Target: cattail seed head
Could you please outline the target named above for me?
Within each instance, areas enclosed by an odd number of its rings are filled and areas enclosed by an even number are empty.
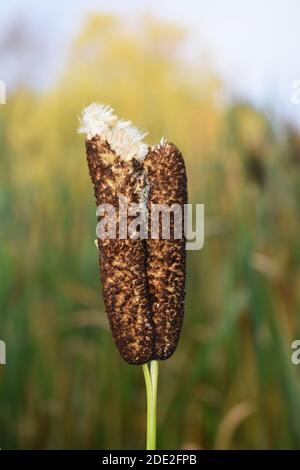
[[[182,208],[182,238],[178,239],[174,238],[174,218],[170,222],[170,239],[162,239],[162,230],[158,239],[147,238],[147,262],[146,266],[148,285],[155,335],[153,358],[163,360],[171,356],[175,351],[180,335],[184,313],[186,260],[185,241],[183,229],[183,222],[184,206],[187,202],[187,181],[184,161],[180,152],[174,144],[168,142],[163,139],[159,145],[151,147],[144,162],[150,187],[148,202],[149,214],[152,204],[166,204],[170,206],[177,204]]]
[[[138,239],[99,239],[99,262],[105,307],[114,339],[122,357],[130,364],[140,364],[148,362],[152,358],[154,333],[149,300],[145,267],[146,262],[145,241]],[[85,124],[90,125],[89,109],[84,115],[85,122],[81,128],[87,131],[86,149],[89,171],[93,183],[97,206],[101,204],[111,204],[115,209],[119,221],[118,205],[120,196],[127,198],[128,203],[139,203],[146,190],[145,174],[141,163],[135,156],[135,152],[139,153],[139,137],[135,129],[131,130],[128,123],[124,127],[122,122],[122,139],[120,128],[116,131],[117,123],[100,123],[99,127],[93,120],[91,128],[87,128]],[[112,114],[106,109],[103,117],[111,119]],[[90,137],[96,128],[101,135]],[[129,135],[134,138],[130,142]]]
[[[171,238],[167,240],[163,239],[160,232],[158,239],[151,239],[151,233],[147,241],[140,239],[102,239],[98,238],[100,272],[102,283],[105,306],[114,339],[122,357],[130,364],[142,364],[154,359],[167,359],[176,349],[181,329],[184,311],[185,278],[186,258],[184,237],[177,239],[174,235],[174,221],[171,220]],[[127,198],[128,204],[137,203],[141,207],[148,207],[149,231],[151,223],[151,206],[155,204],[180,205],[183,214],[184,205],[187,201],[187,186],[184,162],[181,154],[177,148],[163,139],[158,145],[150,148],[142,141],[145,135],[126,121],[120,121],[109,106],[92,104],[83,111],[79,132],[87,133],[86,148],[89,171],[93,183],[97,207],[101,204],[110,204],[115,208],[118,222],[120,218],[118,205],[120,196]]]

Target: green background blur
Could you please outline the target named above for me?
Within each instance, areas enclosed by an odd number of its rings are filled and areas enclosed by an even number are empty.
[[[160,367],[158,410],[158,447],[162,449],[269,448],[300,448],[300,416],[299,369],[291,363],[291,342],[299,337],[300,261],[299,221],[300,209],[300,136],[291,125],[273,121],[267,113],[243,102],[225,100],[226,88],[219,77],[203,66],[181,64],[180,49],[185,40],[185,33],[180,27],[143,16],[140,31],[134,32],[115,16],[95,14],[90,16],[71,46],[61,78],[45,93],[36,93],[20,86],[9,96],[8,103],[0,108],[0,277],[0,339],[5,340],[7,348],[7,365],[0,367],[0,448],[144,448],[146,406],[142,368],[126,365],[120,358],[111,339],[100,293],[97,253],[94,243],[96,220],[93,193],[87,170],[83,136],[76,133],[81,108],[95,101],[112,105],[120,116],[149,131],[148,143],[153,143],[164,135],[182,150],[187,166],[190,203],[205,203],[205,247],[200,251],[189,252],[185,323],[177,353]]]

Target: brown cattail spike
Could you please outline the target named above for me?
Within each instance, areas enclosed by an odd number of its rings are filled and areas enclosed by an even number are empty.
[[[122,239],[118,238],[98,238],[99,254],[99,261],[105,306],[114,339],[122,357],[130,364],[142,364],[147,362],[152,358],[154,338],[154,332],[149,301],[145,266],[146,258],[145,241],[140,239]],[[132,125],[117,120],[110,108],[93,104],[84,110],[80,131],[87,134],[86,148],[89,171],[93,183],[97,206],[101,204],[109,204],[115,208],[117,236],[119,232],[119,197],[127,198],[127,204],[140,203],[145,193],[146,180],[141,161],[147,150],[146,146],[141,142],[142,137]]]
[[[152,359],[158,359],[163,360],[169,358],[175,351],[180,335],[184,312],[186,257],[184,233],[181,239],[174,239],[174,219],[171,218],[170,229],[171,239],[162,239],[161,222],[159,239],[147,239],[147,275],[155,334],[155,341]],[[149,214],[154,204],[166,204],[170,206],[174,204],[179,204],[182,210],[182,229],[183,225],[184,206],[187,202],[187,180],[183,157],[175,145],[167,142],[161,142],[161,144],[150,148],[144,162],[150,188],[148,200]]]

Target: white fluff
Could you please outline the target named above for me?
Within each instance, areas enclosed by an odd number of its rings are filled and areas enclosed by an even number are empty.
[[[102,138],[106,140],[111,129],[116,123],[118,119],[111,107],[95,103],[93,103],[85,108],[82,113],[82,117],[80,119],[80,126],[77,132],[87,134],[87,138],[90,139],[96,135],[98,135]]]
[[[147,145],[143,143],[143,139],[146,134],[141,133],[138,129],[133,126],[130,121],[118,121],[109,134],[107,140],[110,146],[116,153],[118,155],[127,161],[131,160],[133,158],[142,161],[145,157],[147,153],[148,149]]]
[[[111,107],[94,103],[83,110],[80,120],[80,126],[78,130],[79,133],[85,133],[88,139],[90,139],[96,135],[99,135],[102,139],[107,141],[113,151],[121,158],[126,161],[128,161],[134,158],[141,161],[144,159],[148,151],[148,147],[143,141],[146,134],[141,132],[132,125],[130,121],[120,121]]]
[[[164,136],[162,137],[161,137],[160,141],[157,143],[151,146],[151,149],[156,150],[154,149],[159,149],[165,146],[168,142],[165,138]]]
[[[164,136],[160,139],[159,145],[162,146],[164,146],[167,142],[167,141]]]

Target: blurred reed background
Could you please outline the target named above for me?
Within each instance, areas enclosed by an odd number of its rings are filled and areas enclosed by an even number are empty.
[[[299,369],[291,364],[291,342],[300,337],[299,306],[300,269],[299,213],[300,135],[289,125],[272,121],[268,114],[244,102],[226,102],[226,88],[212,70],[196,65],[182,65],[180,51],[185,39],[185,30],[145,16],[138,31],[133,32],[116,17],[94,14],[89,19],[73,44],[61,78],[49,91],[38,94],[19,85],[0,112],[0,231],[1,235],[0,254],[0,337],[7,343],[7,365],[0,367],[0,448],[143,448],[145,427],[145,393],[141,367],[127,366],[119,357],[111,339],[100,293],[96,250],[94,244],[96,222],[94,201],[86,165],[83,137],[76,134],[81,108],[93,101],[111,104],[121,116],[150,131],[149,143],[156,142],[163,135],[178,145],[185,156],[188,174],[190,202],[205,204],[205,245],[202,251],[188,253],[188,272],[186,314],[182,338],[176,354],[160,367],[158,448],[220,448],[300,448],[300,414]]]

